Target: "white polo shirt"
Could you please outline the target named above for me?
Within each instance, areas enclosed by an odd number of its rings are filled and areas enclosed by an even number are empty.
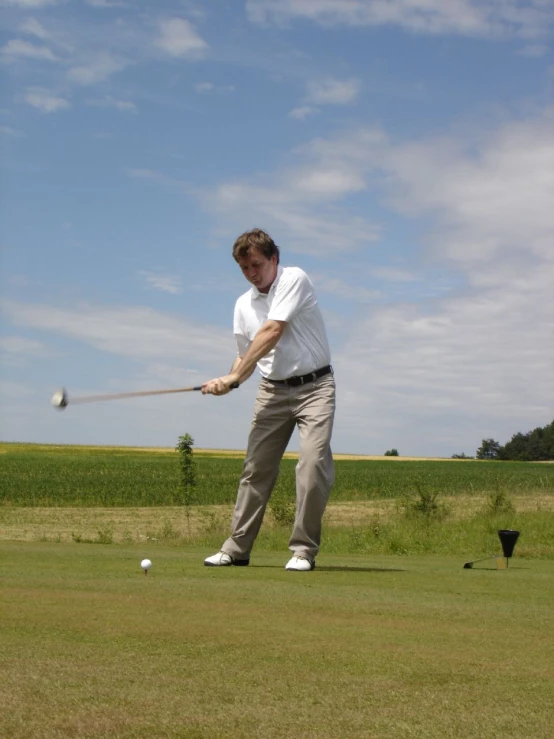
[[[234,315],[234,332],[240,357],[244,356],[260,327],[268,320],[283,321],[287,324],[279,341],[270,353],[258,361],[258,367],[263,377],[279,380],[299,375],[303,375],[330,364],[331,360],[329,346],[322,316],[317,301],[313,285],[307,274],[300,268],[279,266],[276,278],[267,294],[261,293],[254,285],[236,301]]]

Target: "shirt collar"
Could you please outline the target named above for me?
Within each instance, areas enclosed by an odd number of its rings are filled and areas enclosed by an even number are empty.
[[[261,296],[265,297],[274,291],[283,272],[283,267],[279,264],[276,277],[270,288],[269,293],[260,293],[259,289],[253,285],[251,288],[253,299],[259,298]]]

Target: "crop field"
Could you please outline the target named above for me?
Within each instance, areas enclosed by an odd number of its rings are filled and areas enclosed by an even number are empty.
[[[228,533],[237,482],[244,462],[240,452],[195,451],[197,483],[185,506],[180,485],[179,455],[173,450],[150,450],[4,444],[0,446],[0,540],[115,544],[148,543],[154,546],[204,546],[217,549]],[[335,554],[455,554],[459,556],[495,554],[498,548],[497,529],[506,527],[523,531],[518,547],[518,556],[554,559],[554,464],[444,460],[336,459],[337,480],[324,519],[323,550]],[[281,464],[281,474],[257,543],[259,549],[286,551],[294,512],[294,457],[290,454]]]
[[[147,450],[13,444],[0,444],[0,504],[14,506],[42,506],[118,507],[173,506],[182,502],[179,480],[179,459],[176,451]],[[554,494],[554,464],[461,460],[435,461],[379,459],[337,459],[336,463],[336,480],[332,495],[332,502],[365,501],[397,498],[414,493],[435,493],[448,496],[478,496],[504,490],[516,495],[541,495],[550,496]],[[238,478],[242,469],[242,456],[217,456],[212,452],[194,452],[197,475],[197,483],[190,502],[197,505],[221,505],[234,503]],[[276,494],[293,499],[295,458],[282,460]]]

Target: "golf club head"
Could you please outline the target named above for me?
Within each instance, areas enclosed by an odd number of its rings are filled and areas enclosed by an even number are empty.
[[[64,410],[68,403],[67,394],[65,388],[61,388],[54,393],[52,397],[51,402],[52,406],[59,410]]]

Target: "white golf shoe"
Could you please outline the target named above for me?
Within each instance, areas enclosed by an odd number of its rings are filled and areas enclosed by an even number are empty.
[[[291,571],[312,571],[315,567],[315,562],[305,557],[298,555],[294,555],[289,561],[286,565],[284,569]]]
[[[235,559],[228,554],[222,551],[221,551],[203,560],[205,566],[217,567],[224,566],[247,566],[249,563],[249,559]]]

